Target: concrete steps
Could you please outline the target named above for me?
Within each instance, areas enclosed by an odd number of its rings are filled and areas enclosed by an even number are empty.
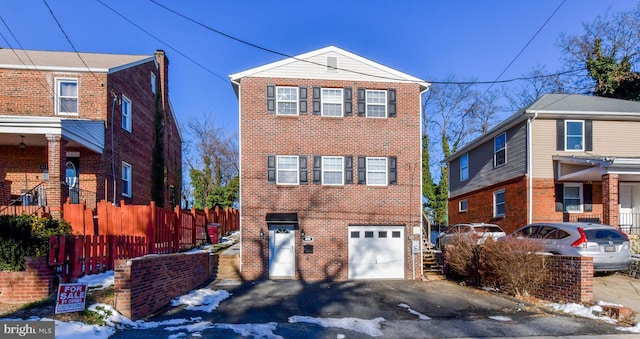
[[[423,253],[423,275],[426,280],[444,280],[445,278],[443,271],[443,263],[442,252],[433,250],[425,250]]]
[[[240,263],[239,248],[238,244],[230,247],[223,252],[219,254],[217,269],[215,273],[215,280],[242,280],[240,273]]]

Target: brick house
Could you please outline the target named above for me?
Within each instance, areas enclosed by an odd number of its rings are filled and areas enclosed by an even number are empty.
[[[410,279],[421,270],[421,256],[412,254],[412,240],[420,240],[421,210],[421,95],[429,86],[421,80],[336,47],[328,47],[231,75],[230,79],[239,101],[240,139],[241,274],[247,280],[271,278],[314,280],[330,279],[335,280],[382,278]]]
[[[69,197],[74,204],[86,201],[88,206],[95,207],[97,199],[130,204],[148,204],[152,199],[152,168],[154,147],[161,144],[157,149],[164,167],[157,178],[161,182],[155,189],[162,190],[164,206],[178,205],[181,188],[181,136],[168,96],[168,60],[163,51],[157,51],[151,55],[127,55],[0,49],[0,190],[2,194],[0,209],[9,204],[35,205],[48,208],[53,216],[59,217],[62,203]],[[161,127],[160,138],[156,138],[156,125]]]
[[[465,222],[488,222],[500,224],[508,233],[530,222],[569,221],[599,222],[619,227],[628,232],[637,232],[640,221],[640,136],[637,131],[640,127],[640,102],[581,95],[561,94],[547,94],[505,120],[489,131],[462,147],[454,154],[444,160],[449,166],[449,192],[448,215],[450,224]]]

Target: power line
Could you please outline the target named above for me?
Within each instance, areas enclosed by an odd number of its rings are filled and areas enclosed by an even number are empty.
[[[49,5],[46,0],[42,0],[48,9],[54,20],[57,24],[59,28],[72,48],[83,64],[87,69],[101,85],[102,86],[104,86],[104,84],[90,68],[86,63],[76,48],[58,20],[54,13]]]
[[[100,0],[96,1],[101,4],[132,25],[151,37],[157,41],[165,45],[177,53],[214,76],[228,84],[229,82],[228,78],[223,77],[211,70],[206,67],[180,51],[176,48],[170,45],[149,32],[126,17],[113,8],[106,4]]]

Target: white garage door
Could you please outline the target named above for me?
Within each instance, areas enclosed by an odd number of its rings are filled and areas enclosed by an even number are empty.
[[[349,226],[349,239],[348,243],[349,251],[349,279],[405,279],[405,238],[403,226]]]

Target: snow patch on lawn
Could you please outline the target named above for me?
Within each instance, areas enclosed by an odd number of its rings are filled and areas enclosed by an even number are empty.
[[[317,318],[306,316],[293,316],[289,318],[289,323],[305,322],[319,325],[323,327],[336,327],[351,330],[371,336],[381,336],[384,334],[380,331],[381,323],[386,320],[381,317],[376,318],[372,320],[347,317],[348,318]]]

